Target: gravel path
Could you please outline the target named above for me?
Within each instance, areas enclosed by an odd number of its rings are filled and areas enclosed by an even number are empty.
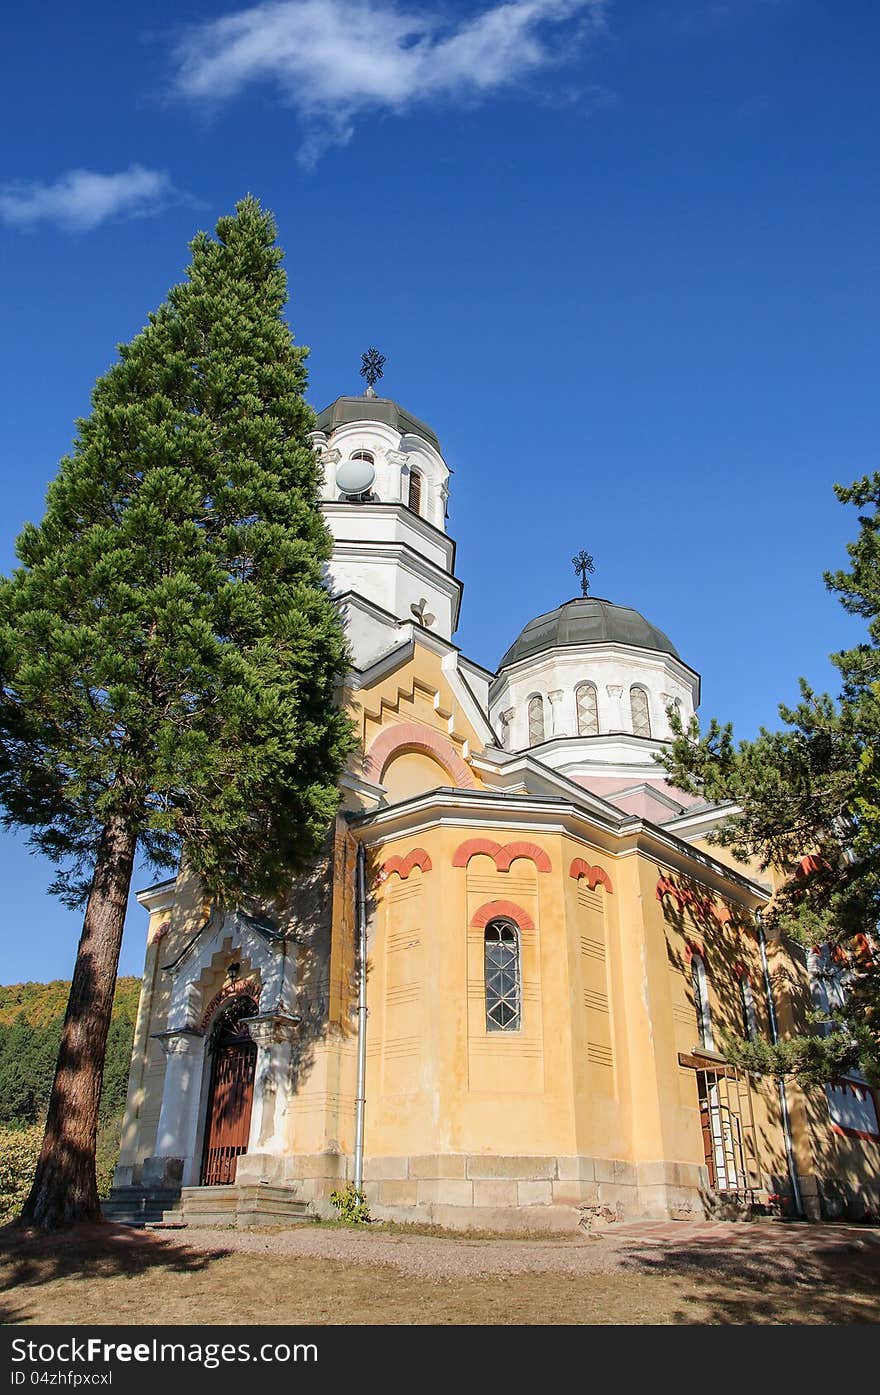
[[[794,1226],[724,1223],[702,1225],[678,1222],[670,1224],[630,1224],[603,1230],[600,1234],[540,1239],[445,1237],[394,1234],[307,1226],[281,1230],[216,1230],[188,1229],[164,1232],[165,1238],[190,1248],[322,1258],[358,1265],[385,1265],[412,1276],[439,1280],[525,1273],[607,1274],[635,1268],[662,1268],[673,1261],[677,1267],[795,1278],[812,1259],[864,1255],[880,1262],[880,1230],[854,1226]]]

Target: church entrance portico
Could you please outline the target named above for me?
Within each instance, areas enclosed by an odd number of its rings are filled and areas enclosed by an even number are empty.
[[[249,1034],[247,1019],[256,1016],[257,1006],[252,997],[239,996],[221,1011],[213,1029],[209,1045],[210,1071],[200,1182],[206,1186],[230,1184],[234,1181],[239,1156],[247,1150],[251,1122],[257,1055],[257,1046]]]
[[[236,911],[214,913],[176,959],[161,968],[172,980],[166,1030],[155,1033],[166,1060],[154,1156],[144,1159],[142,1174],[146,1184],[156,1186],[228,1185],[235,1180],[238,1158],[249,1151],[274,1151],[282,1146],[281,1123],[289,1094],[290,1031],[280,1030],[295,1023],[289,1007],[294,994],[295,948],[267,921]]]

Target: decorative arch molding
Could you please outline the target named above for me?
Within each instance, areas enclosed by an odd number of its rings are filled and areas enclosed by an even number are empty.
[[[817,854],[808,854],[801,858],[795,870],[794,875],[796,879],[803,880],[821,873],[827,873],[832,870],[827,859]]]
[[[588,886],[592,890],[601,884],[609,894],[613,894],[613,886],[610,876],[604,869],[597,865],[590,865],[582,858],[576,858],[572,861],[569,871],[569,877],[578,880],[583,877],[587,880]]]
[[[690,938],[685,940],[684,949],[684,955],[686,963],[690,966],[695,956],[699,958],[703,961],[705,967],[708,963],[704,944],[700,941]]]
[[[378,880],[383,881],[393,873],[397,873],[401,880],[406,880],[414,867],[419,867],[423,874],[432,870],[432,861],[428,852],[420,847],[416,847],[404,856],[394,855],[381,865],[378,871]]]
[[[499,918],[506,918],[514,921],[521,931],[534,931],[536,927],[532,918],[526,910],[518,904],[508,900],[498,899],[483,904],[474,914],[470,923],[473,928],[484,929],[491,920]]]
[[[870,939],[866,933],[858,932],[853,936],[854,954],[854,958],[861,963],[862,967],[871,967],[874,963],[874,957]]]
[[[434,758],[445,769],[457,788],[476,788],[476,781],[473,773],[449,740],[430,728],[415,722],[403,722],[384,728],[375,737],[364,759],[364,778],[379,782],[386,766],[393,757],[410,750],[422,752]]]
[[[524,858],[532,861],[539,872],[548,873],[552,871],[552,865],[546,852],[536,844],[525,841],[515,841],[502,845],[488,838],[472,838],[460,844],[453,855],[452,862],[453,867],[466,867],[472,857],[481,854],[491,856],[498,872],[507,872],[515,859]]]
[[[712,897],[707,895],[701,895],[691,887],[677,884],[668,878],[661,876],[658,880],[656,890],[656,899],[662,902],[666,896],[672,896],[678,905],[680,911],[690,909],[695,918],[705,921],[711,917],[719,925],[728,924],[732,919],[731,910],[724,904],[716,905]]]
[[[170,919],[166,919],[158,925],[153,933],[148,937],[151,943],[157,943],[166,936],[170,929],[171,922]]]
[[[225,1005],[234,998],[242,996],[250,997],[258,1003],[262,990],[262,986],[254,977],[227,984],[216,993],[207,1006],[201,1020],[200,1031],[206,1032],[213,1018],[220,1007]]]
[[[248,964],[248,978],[257,975],[262,986],[263,1001],[270,1011],[288,1012],[294,996],[293,980],[295,956],[285,952],[285,937],[259,920],[239,910],[232,911],[216,908],[174,962],[162,966],[170,979],[170,999],[167,1026],[170,1031],[195,1030],[204,1015],[202,987],[219,965],[233,955]]]

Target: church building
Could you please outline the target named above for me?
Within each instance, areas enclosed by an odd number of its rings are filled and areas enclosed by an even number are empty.
[[[211,905],[187,870],[138,894],[150,922],[120,1161],[107,1215],[138,1222],[178,1214],[190,1224],[279,1224],[305,1214],[333,1215],[330,1193],[360,1182],[373,1217],[481,1229],[563,1230],[626,1219],[741,1214],[760,1204],[811,1217],[880,1214],[880,1142],[875,1096],[857,1076],[811,1090],[738,1071],[724,1059],[724,1034],[784,1037],[799,1031],[829,985],[819,959],[763,931],[760,914],[773,891],[767,876],[705,841],[725,810],[696,802],[668,785],[654,757],[671,738],[670,710],[687,723],[700,702],[700,676],[651,616],[585,592],[524,624],[492,671],[463,655],[454,642],[463,591],[446,525],[450,470],[433,429],[369,387],[364,396],[340,397],[319,414],[312,440],[323,466],[322,509],[335,543],[328,578],[344,619],[352,660],[341,697],[360,739],[343,777],[341,807],[322,862],[294,884],[285,907]]]

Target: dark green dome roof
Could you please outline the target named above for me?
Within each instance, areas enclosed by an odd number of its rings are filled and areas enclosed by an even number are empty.
[[[391,400],[365,396],[341,396],[318,414],[316,428],[328,435],[341,425],[361,421],[376,421],[384,423],[403,433],[411,433],[422,437],[439,451],[439,441],[435,433],[423,422]]]
[[[635,609],[616,605],[607,600],[593,597],[579,597],[565,603],[553,611],[540,615],[528,623],[500,661],[499,669],[558,647],[569,647],[593,644],[616,643],[667,653],[679,658],[675,647],[664,633],[651,624]]]

